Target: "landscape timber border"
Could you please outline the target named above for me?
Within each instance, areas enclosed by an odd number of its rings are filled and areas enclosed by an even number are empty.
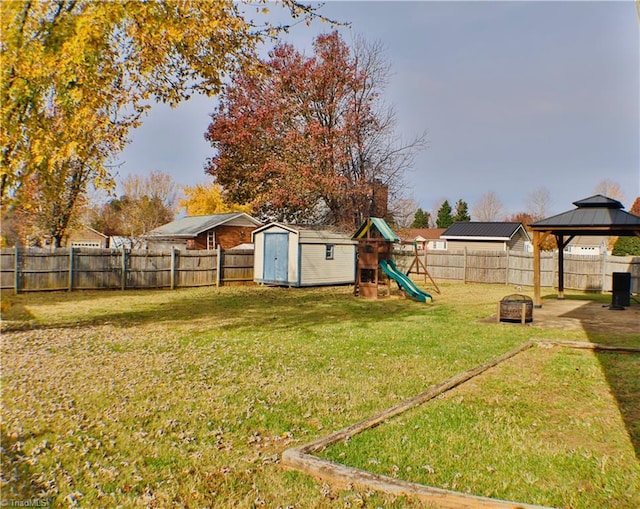
[[[282,454],[281,464],[286,468],[296,470],[340,487],[355,486],[398,496],[408,496],[444,509],[478,509],[482,508],[503,509],[553,509],[546,506],[534,505],[485,497],[409,482],[351,467],[320,458],[313,455],[338,442],[346,440],[366,430],[373,428],[398,415],[431,400],[534,346],[553,346],[611,352],[640,354],[640,348],[611,346],[594,343],[543,339],[532,339],[496,358],[448,379],[443,383],[428,390],[376,415],[307,444],[285,450]]]

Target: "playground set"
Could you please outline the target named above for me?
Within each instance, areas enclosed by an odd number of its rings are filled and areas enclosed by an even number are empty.
[[[365,221],[352,238],[358,241],[358,257],[354,295],[372,299],[376,299],[383,296],[386,288],[386,296],[390,294],[390,280],[395,281],[400,289],[411,298],[423,302],[431,302],[433,299],[431,295],[421,290],[408,276],[398,269],[391,256],[391,250],[393,242],[401,242],[383,218],[371,217]]]

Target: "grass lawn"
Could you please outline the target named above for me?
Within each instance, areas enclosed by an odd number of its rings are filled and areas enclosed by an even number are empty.
[[[171,291],[84,292],[24,294],[4,298],[2,346],[2,500],[49,499],[55,507],[319,507],[423,507],[418,502],[356,489],[340,490],[279,466],[281,451],[315,439],[377,413],[535,337],[583,341],[594,340],[581,331],[545,330],[532,326],[478,323],[496,311],[496,302],[514,289],[500,285],[443,284],[432,305],[396,298],[375,301],[353,298],[349,288],[291,289],[256,287],[209,288]],[[329,448],[324,454],[346,464],[422,483],[523,502],[578,508],[636,508],[640,503],[639,428],[629,416],[640,416],[638,356],[534,348],[445,395],[343,444]],[[640,346],[640,335],[619,338],[627,345]]]

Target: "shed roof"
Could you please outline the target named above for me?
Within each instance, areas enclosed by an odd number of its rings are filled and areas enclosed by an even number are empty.
[[[294,225],[277,222],[273,222],[258,228],[252,232],[252,238],[255,238],[255,235],[273,228],[280,228],[298,234],[301,242],[317,243],[344,242],[351,243],[351,235],[347,233],[343,230],[337,227],[328,225]]]
[[[201,233],[219,226],[227,224],[232,224],[238,226],[259,226],[262,224],[256,219],[243,212],[231,213],[183,217],[154,229],[149,233],[149,237],[195,238]]]
[[[555,231],[571,235],[581,234],[586,235],[625,235],[640,230],[640,217],[623,210],[623,205],[617,200],[598,194],[572,203],[578,208],[576,208],[535,222],[530,225],[533,230],[544,231]]]
[[[506,241],[511,239],[520,229],[528,239],[528,236],[521,223],[517,222],[460,222],[453,223],[440,237],[448,240],[477,240]]]
[[[384,240],[388,242],[400,242],[400,238],[396,235],[383,218],[371,217],[365,221],[353,236],[353,239],[361,239],[370,236],[372,228],[378,231]]]

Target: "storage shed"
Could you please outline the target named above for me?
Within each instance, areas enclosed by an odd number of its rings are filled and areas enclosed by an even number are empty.
[[[352,284],[355,280],[357,242],[351,239],[351,235],[329,227],[316,227],[271,223],[255,230],[252,234],[254,245],[254,280],[260,283],[295,287]]]

